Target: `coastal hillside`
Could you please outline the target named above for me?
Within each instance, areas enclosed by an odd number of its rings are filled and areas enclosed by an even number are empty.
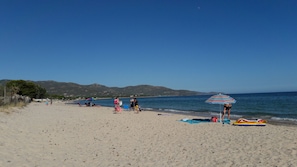
[[[75,83],[67,82],[45,81],[31,81],[37,84],[46,89],[47,93],[51,95],[76,96],[74,97],[78,96],[87,97],[85,96],[99,97],[128,96],[132,95],[143,96],[186,96],[195,95],[212,94],[210,93],[206,93],[194,91],[186,90],[176,90],[160,86],[144,85],[131,86],[123,87],[110,87],[98,84],[82,85]],[[0,80],[0,85],[4,86],[9,80]]]

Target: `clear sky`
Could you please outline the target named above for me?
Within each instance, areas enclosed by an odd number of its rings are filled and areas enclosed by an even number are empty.
[[[229,93],[239,93],[297,91],[297,0],[292,0],[0,0],[0,79],[18,79],[38,81],[51,80],[62,82],[72,82],[85,85],[96,83],[107,86],[124,87],[144,84],[167,87],[173,89],[182,89],[205,92],[215,91]]]

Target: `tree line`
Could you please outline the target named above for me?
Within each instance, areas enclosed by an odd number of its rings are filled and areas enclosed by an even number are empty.
[[[29,81],[19,80],[13,80],[6,83],[6,87],[10,93],[11,97],[12,96],[15,94],[21,95],[23,96],[27,96],[31,98],[41,99],[46,97],[46,89],[34,83]]]
[[[66,97],[62,95],[50,94],[47,93],[46,89],[35,83],[31,81],[17,80],[10,80],[12,81],[8,81],[5,85],[5,87],[1,86],[0,88],[0,92],[6,92],[5,93],[3,93],[3,97],[6,94],[6,95],[11,97],[15,95],[15,94],[23,96],[27,96],[31,98],[32,99],[42,99],[46,98],[59,99],[75,99],[76,97]],[[0,95],[1,97],[1,93]]]

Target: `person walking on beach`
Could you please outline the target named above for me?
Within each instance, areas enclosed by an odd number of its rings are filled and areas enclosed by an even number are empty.
[[[114,111],[115,115],[117,112],[121,112],[120,101],[118,95],[114,100],[115,113]]]
[[[227,110],[228,112],[228,118],[230,121],[230,116],[232,105],[231,103],[227,104],[224,104],[224,108],[222,116],[222,120],[224,120],[224,117],[226,113]]]

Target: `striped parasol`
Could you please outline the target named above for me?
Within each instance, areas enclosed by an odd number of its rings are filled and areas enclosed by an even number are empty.
[[[219,94],[211,96],[210,98],[205,101],[206,103],[215,104],[220,104],[220,122],[222,122],[221,117],[221,105],[225,104],[236,103],[236,100],[233,98],[227,95],[219,93]]]
[[[223,104],[236,103],[236,100],[233,98],[227,95],[226,95],[219,93],[219,94],[211,96],[210,98],[205,101],[206,103],[215,104]]]

